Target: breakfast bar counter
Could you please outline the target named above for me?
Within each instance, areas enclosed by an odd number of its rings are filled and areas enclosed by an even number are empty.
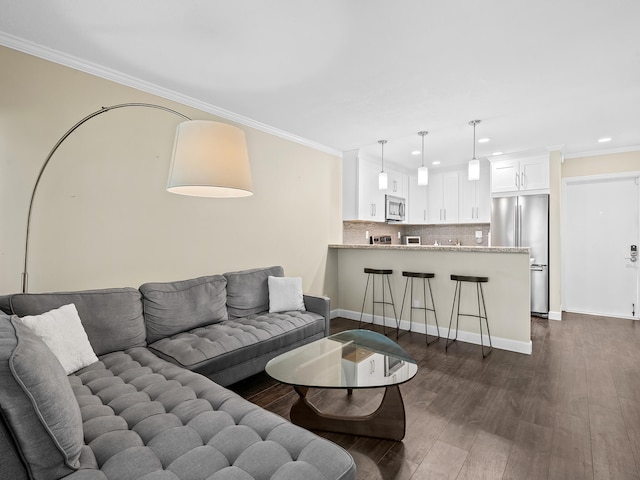
[[[334,267],[337,284],[337,299],[333,298],[332,314],[359,321],[367,279],[364,268],[388,269],[393,271],[390,280],[393,297],[401,329],[409,330],[409,294],[405,302],[404,309],[401,315],[406,278],[401,275],[403,271],[434,273],[431,284],[441,337],[447,337],[456,283],[450,279],[451,275],[488,277],[489,281],[483,284],[483,288],[492,343],[495,348],[530,354],[532,349],[530,322],[530,266],[529,249],[510,247],[363,244],[330,244],[328,253],[330,262]],[[461,317],[458,332],[458,341],[481,344],[478,318]],[[465,285],[460,311],[477,314],[478,306],[475,286]],[[412,331],[425,333],[424,312],[414,309]],[[372,305],[369,291],[365,305],[363,320],[372,321]],[[427,331],[430,335],[436,334],[434,315],[429,312]],[[395,326],[392,308],[386,307],[386,322],[387,326]],[[414,307],[424,307],[421,290],[419,295],[414,294]],[[381,307],[376,306],[375,323],[382,324]],[[444,348],[445,338],[431,347]],[[485,330],[484,342],[488,341]]]

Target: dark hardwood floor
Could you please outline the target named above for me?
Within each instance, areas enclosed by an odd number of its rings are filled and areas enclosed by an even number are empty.
[[[640,479],[640,321],[565,314],[561,322],[532,318],[533,353],[529,356],[496,349],[483,361],[479,346],[457,342],[445,355],[443,340],[426,348],[423,335],[414,333],[401,336],[398,341],[418,362],[419,370],[415,378],[401,386],[407,417],[407,433],[402,443],[363,437],[317,432],[348,450],[355,459],[359,479],[621,479]],[[290,407],[297,397],[292,388],[275,382],[263,373],[231,386],[233,390],[253,402],[286,418]],[[381,399],[382,389],[356,390],[351,397],[341,390],[315,390],[309,395],[320,409],[343,413],[364,414],[373,411]],[[333,332],[357,327],[357,322],[337,318],[331,322]]]

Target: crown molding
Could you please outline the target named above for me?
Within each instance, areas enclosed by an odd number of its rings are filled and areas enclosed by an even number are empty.
[[[257,130],[342,158],[342,151],[323,145],[274,127],[180,93],[103,66],[57,51],[45,46],[30,42],[15,36],[0,32],[0,45],[19,51],[77,70],[152,94],[202,111]]]

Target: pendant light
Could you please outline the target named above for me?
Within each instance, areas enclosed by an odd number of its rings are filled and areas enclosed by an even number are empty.
[[[468,166],[468,180],[472,181],[475,180],[479,180],[480,176],[480,162],[476,158],[475,148],[476,144],[476,125],[482,121],[480,120],[473,120],[468,123],[473,127],[474,134],[473,135],[473,158],[469,161]]]
[[[428,185],[428,168],[424,164],[424,137],[429,133],[426,131],[419,131],[418,133],[422,138],[422,165],[418,169],[418,182],[417,182],[419,186],[424,186]]]
[[[387,140],[379,140],[378,142],[381,146],[382,153],[381,158],[382,162],[381,167],[382,167],[378,177],[378,185],[380,190],[386,190],[388,187],[388,181],[386,172],[384,172],[384,146],[387,142]]]

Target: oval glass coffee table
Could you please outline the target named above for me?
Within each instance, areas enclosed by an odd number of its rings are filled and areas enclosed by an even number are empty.
[[[292,422],[305,428],[396,440],[404,439],[406,424],[405,411],[399,385],[413,378],[417,372],[417,363],[402,347],[384,335],[368,330],[349,330],[332,335],[284,353],[268,362],[265,369],[268,374],[277,381],[293,386],[299,397],[291,409],[290,418]],[[307,398],[308,388],[346,389],[351,394],[353,389],[372,388],[385,388],[383,399],[377,410],[369,415],[352,417],[321,413]]]

